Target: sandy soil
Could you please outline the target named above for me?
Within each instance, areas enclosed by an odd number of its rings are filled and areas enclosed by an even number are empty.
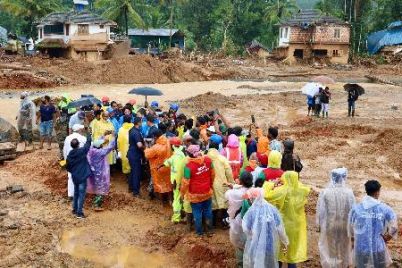
[[[0,189],[12,184],[22,184],[26,191],[22,193],[10,194],[0,191],[0,267],[113,267],[143,267],[145,263],[150,267],[233,267],[235,262],[233,250],[228,240],[227,231],[218,230],[213,237],[200,239],[185,230],[184,226],[169,223],[170,210],[156,201],[131,198],[126,192],[127,187],[124,179],[116,170],[112,174],[112,190],[106,202],[107,211],[97,213],[92,211],[89,199],[86,206],[88,217],[85,221],[77,221],[70,215],[70,204],[65,198],[66,174],[57,166],[57,151],[55,147],[51,152],[41,151],[26,154],[0,168]],[[349,182],[359,200],[363,194],[363,183],[370,178],[378,178],[383,185],[382,199],[393,207],[402,216],[402,185],[401,181],[402,167],[400,156],[402,148],[402,116],[401,112],[402,88],[375,84],[364,84],[367,93],[358,100],[357,118],[351,119],[346,117],[346,95],[339,84],[334,86],[329,119],[306,118],[305,97],[296,91],[303,83],[295,82],[251,82],[213,81],[157,85],[166,94],[157,100],[164,102],[180,100],[183,111],[189,114],[196,114],[216,108],[228,116],[232,123],[247,127],[250,123],[250,115],[255,114],[257,122],[265,129],[271,125],[279,126],[281,139],[288,137],[296,139],[296,153],[300,155],[305,167],[301,175],[302,181],[313,188],[307,208],[309,227],[309,261],[302,267],[319,267],[317,245],[317,236],[314,223],[315,205],[319,192],[329,180],[329,170],[343,165],[349,168]],[[127,99],[126,92],[135,85],[85,85],[51,90],[53,95],[64,90],[74,96],[88,91],[100,97],[105,94],[122,101]],[[15,115],[18,99],[10,94],[11,98],[0,98],[0,115],[11,120]],[[402,247],[399,241],[391,244],[393,257],[401,265]]]

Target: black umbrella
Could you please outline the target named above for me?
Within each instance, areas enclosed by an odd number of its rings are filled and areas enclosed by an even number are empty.
[[[76,108],[86,106],[91,106],[95,104],[101,104],[102,102],[98,99],[94,97],[83,97],[79,99],[74,101],[70,102],[68,107],[71,108]]]
[[[355,90],[356,90],[359,96],[365,94],[365,89],[361,86],[357,84],[353,83],[348,83],[343,86],[346,91]]]
[[[161,91],[155,88],[147,87],[141,87],[137,88],[134,88],[127,93],[132,94],[145,96],[145,101],[147,104],[147,96],[162,96],[163,94]]]

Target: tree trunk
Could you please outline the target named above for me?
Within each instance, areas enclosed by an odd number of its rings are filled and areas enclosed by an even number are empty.
[[[125,28],[126,36],[128,36],[128,10],[126,6],[124,9],[125,24]]]
[[[171,0],[170,7],[169,25],[170,30],[169,39],[169,49],[172,45],[172,34],[173,24],[174,8],[174,0]]]

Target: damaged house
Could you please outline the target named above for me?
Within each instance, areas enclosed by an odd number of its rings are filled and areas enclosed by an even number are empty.
[[[321,14],[318,10],[301,10],[296,15],[289,19],[280,23],[279,34],[279,45],[276,49],[276,53],[277,57],[286,59],[288,62],[293,63],[299,60],[307,60],[316,58],[321,59],[326,59],[332,63],[347,64],[349,56],[350,28],[349,24],[337,18]]]
[[[98,15],[84,9],[89,3],[85,0],[74,0],[75,11],[65,12],[60,12],[52,13],[41,19],[37,26],[38,32],[37,49],[46,54],[52,57],[62,57],[75,59],[92,60],[97,60],[106,59],[110,57],[112,45],[115,43],[110,39],[111,32],[111,28],[117,25],[115,22],[105,19]]]
[[[368,36],[367,41],[368,52],[372,55],[375,54],[380,54],[384,56],[390,56],[400,54],[402,54],[402,21],[395,21],[388,26],[387,29],[372,33]]]

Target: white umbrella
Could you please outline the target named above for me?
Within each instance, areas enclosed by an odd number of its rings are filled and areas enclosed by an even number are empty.
[[[308,83],[301,89],[303,94],[306,95],[313,97],[319,92],[319,88],[324,88],[324,86],[322,84],[314,82],[309,82],[311,83]]]

